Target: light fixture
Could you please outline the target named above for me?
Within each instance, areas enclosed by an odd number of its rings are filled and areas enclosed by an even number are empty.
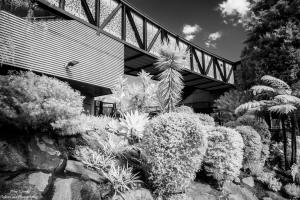
[[[75,61],[72,61],[68,62],[65,66],[66,69],[69,69],[69,67],[72,67],[78,64],[80,62],[73,60]]]

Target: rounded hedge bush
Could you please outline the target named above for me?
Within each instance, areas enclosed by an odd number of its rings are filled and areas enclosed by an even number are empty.
[[[204,125],[215,126],[215,122],[213,117],[209,116],[208,114],[198,113],[196,114],[198,118],[202,123]]]
[[[166,195],[180,191],[195,178],[195,173],[199,170],[204,155],[206,151],[207,145],[206,134],[207,128],[201,125],[200,121],[189,114],[172,112],[170,113],[166,113],[152,119],[146,126],[144,136],[140,144],[141,149],[145,150],[146,166],[149,167],[150,180],[155,189],[155,193],[159,195]]]
[[[248,126],[239,126],[234,129],[237,131],[241,134],[245,146],[244,151],[244,159],[243,164],[245,169],[246,168],[249,163],[253,163],[259,161],[261,157],[262,145],[261,138],[260,136],[252,127]]]
[[[244,145],[242,136],[238,132],[233,129],[219,126],[220,127],[215,127],[208,131],[208,145],[207,152],[203,160],[204,168],[206,172],[220,183],[226,180],[234,180],[240,173],[240,169],[242,168],[243,156],[243,151]]]
[[[83,110],[82,101],[83,103],[83,97],[76,91],[71,88],[68,84],[51,77],[37,75],[31,72],[22,72],[4,76],[0,76],[0,117],[1,125],[11,125],[24,131],[33,130],[37,131],[53,129],[50,124],[61,120],[70,119],[79,116]]]
[[[257,131],[261,138],[262,145],[261,162],[264,163],[266,163],[265,162],[269,156],[269,148],[271,140],[271,134],[269,130],[269,128],[267,124],[264,119],[258,119],[254,117],[256,116],[250,115],[245,115],[238,118],[237,121],[232,121],[225,124],[225,126],[229,127],[234,128],[238,126],[250,126]]]

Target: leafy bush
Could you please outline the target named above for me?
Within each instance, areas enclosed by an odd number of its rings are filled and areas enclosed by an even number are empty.
[[[232,180],[239,175],[241,167],[242,169],[243,154],[243,150],[244,146],[243,139],[239,133],[232,129],[224,127],[216,127],[208,131],[208,149],[203,162],[205,171],[209,173],[209,175],[213,177],[220,182],[227,180]]]
[[[137,110],[141,112],[145,112],[147,107],[152,106],[158,106],[158,99],[156,94],[157,92],[157,84],[152,81],[152,76],[148,73],[142,70],[138,75],[139,81],[140,79],[141,84],[129,83],[126,78],[120,77],[118,82],[115,86],[112,91],[113,93],[113,97],[116,101],[117,109],[122,113],[128,112],[132,111]]]
[[[300,186],[296,185],[294,183],[292,184],[288,184],[283,187],[284,192],[292,198],[298,198],[296,199],[300,198]]]
[[[51,123],[52,127],[58,131],[60,135],[70,135],[81,134],[87,132],[92,132],[90,131],[96,132],[99,134],[105,132],[105,129],[107,125],[112,119],[112,118],[104,116],[99,117],[88,115],[82,114],[78,116],[68,119],[60,119],[53,123]]]
[[[143,149],[146,159],[146,167],[149,167],[150,180],[155,188],[155,192],[160,195],[177,192],[189,184],[194,178],[196,173],[200,168],[203,156],[206,150],[207,144],[205,133],[207,131],[206,127],[201,126],[198,120],[185,113],[178,113],[173,112],[169,113],[166,113],[152,119],[146,126],[144,136],[140,144],[140,148]]]
[[[275,177],[275,173],[273,172],[262,172],[261,174],[257,176],[257,180],[261,182],[266,185],[269,189],[275,192],[279,191],[281,189],[282,185],[282,183]]]
[[[186,113],[194,113],[194,112],[193,108],[192,108],[188,106],[182,105],[183,106],[176,107],[174,111],[174,112],[183,113],[181,112]]]
[[[225,92],[223,95],[218,98],[220,99],[215,100],[213,107],[215,107],[217,111],[222,113],[222,120],[225,122],[236,120],[239,116],[235,114],[235,109],[240,105],[250,100],[250,95],[243,91],[233,90],[228,91],[230,92]]]
[[[249,163],[252,163],[257,161],[260,160],[261,156],[262,147],[261,138],[260,136],[252,127],[248,126],[239,126],[234,129],[240,133],[243,139],[245,147],[244,150],[244,168],[248,168]]]
[[[143,181],[140,181],[138,176],[137,174],[133,174],[133,169],[127,166],[128,167],[122,167],[114,165],[112,165],[109,169],[107,173],[104,173],[104,176],[109,180],[112,185],[115,192],[114,196],[117,195],[121,195],[126,192],[134,189]]]
[[[264,119],[256,119],[255,116],[249,115],[245,115],[243,116],[238,118],[237,121],[232,121],[225,124],[225,126],[234,128],[238,126],[250,126],[257,131],[261,138],[262,146],[261,161],[264,163],[267,159],[269,156],[269,148],[271,136],[268,125],[267,124]]]
[[[120,119],[119,133],[126,136],[129,139],[134,141],[138,141],[142,139],[145,126],[149,119],[148,116],[148,114],[144,113],[139,113],[136,109],[135,112],[125,113],[123,118]]]
[[[16,127],[22,130],[40,130],[45,129],[47,130],[52,129],[51,124],[59,121],[60,120],[66,120],[75,118],[79,116],[83,110],[82,102],[83,98],[80,94],[71,88],[68,84],[51,77],[37,75],[31,72],[22,72],[17,74],[12,74],[0,77],[0,119],[2,125],[8,124]]]
[[[199,120],[200,118],[200,122],[201,121],[203,125],[215,126],[215,122],[213,118],[214,117],[209,116],[208,114],[198,113],[196,115]]]

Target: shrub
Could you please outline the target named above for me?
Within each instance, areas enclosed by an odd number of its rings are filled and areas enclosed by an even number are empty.
[[[275,177],[275,173],[273,172],[262,172],[261,174],[257,176],[257,180],[261,182],[265,185],[271,190],[275,192],[279,191],[281,189],[282,185],[282,183]]]
[[[193,108],[192,108],[188,106],[183,105],[179,107],[176,107],[174,111],[174,112],[183,113],[194,113],[194,112]]]
[[[248,168],[248,164],[251,163],[255,162],[261,158],[262,145],[260,136],[252,127],[248,126],[237,126],[235,130],[239,132],[241,135],[243,139],[245,147],[244,150],[244,168]]]
[[[201,121],[203,125],[215,126],[215,122],[213,118],[214,117],[209,116],[208,114],[198,113],[196,115],[200,121]]]
[[[146,159],[146,166],[149,167],[150,180],[155,188],[155,193],[160,195],[177,192],[186,186],[195,178],[195,174],[200,168],[203,156],[205,153],[207,145],[205,134],[206,128],[201,125],[198,120],[185,113],[178,113],[172,112],[170,113],[166,113],[152,119],[146,126],[144,136],[139,147],[144,150],[144,152]]]
[[[82,102],[83,98],[80,94],[71,88],[68,84],[51,77],[37,75],[31,72],[22,72],[17,74],[12,74],[0,77],[0,120],[3,125],[12,125],[22,130],[36,130],[34,131],[48,130],[52,129],[51,124],[56,122],[59,120],[66,120],[78,117],[83,110]]]
[[[288,184],[283,187],[284,192],[292,198],[298,198],[296,199],[300,198],[300,187],[296,185],[294,183],[292,184]]]
[[[120,119],[119,133],[126,136],[130,141],[138,141],[142,139],[145,126],[149,119],[148,116],[148,114],[144,113],[140,113],[136,110],[135,112],[125,113],[123,118]]]
[[[264,163],[267,159],[269,156],[269,148],[271,136],[268,125],[267,124],[264,119],[256,119],[255,116],[249,115],[245,115],[243,116],[238,118],[237,121],[232,121],[225,124],[225,126],[235,128],[233,127],[242,126],[250,126],[257,131],[261,138],[262,146],[261,161]]]
[[[215,107],[217,111],[222,113],[222,119],[225,123],[226,122],[233,120],[236,120],[239,116],[235,113],[235,109],[242,104],[247,102],[250,100],[250,96],[247,92],[235,90],[230,90],[229,92],[225,92],[224,95],[220,96],[219,99],[215,100],[213,107]]]
[[[51,123],[52,127],[61,135],[70,135],[81,134],[87,132],[92,132],[90,131],[96,132],[99,134],[105,132],[105,129],[108,124],[108,123],[113,119],[105,116],[98,117],[89,115],[81,114],[82,115],[68,119],[60,119],[53,123]]]
[[[216,127],[208,131],[208,147],[207,152],[204,158],[204,167],[205,171],[209,173],[209,175],[213,177],[220,182],[227,180],[232,180],[239,175],[242,165],[243,157],[243,150],[244,146],[243,139],[239,133],[232,129],[224,127]]]

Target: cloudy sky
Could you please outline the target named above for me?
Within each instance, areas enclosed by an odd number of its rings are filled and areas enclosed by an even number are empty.
[[[248,0],[169,0],[126,0],[132,5],[166,27],[172,32],[177,33],[196,44],[208,50],[233,61],[238,61],[243,47],[243,42],[246,38],[246,33],[241,24],[241,21],[243,17],[247,12],[249,8]]]

